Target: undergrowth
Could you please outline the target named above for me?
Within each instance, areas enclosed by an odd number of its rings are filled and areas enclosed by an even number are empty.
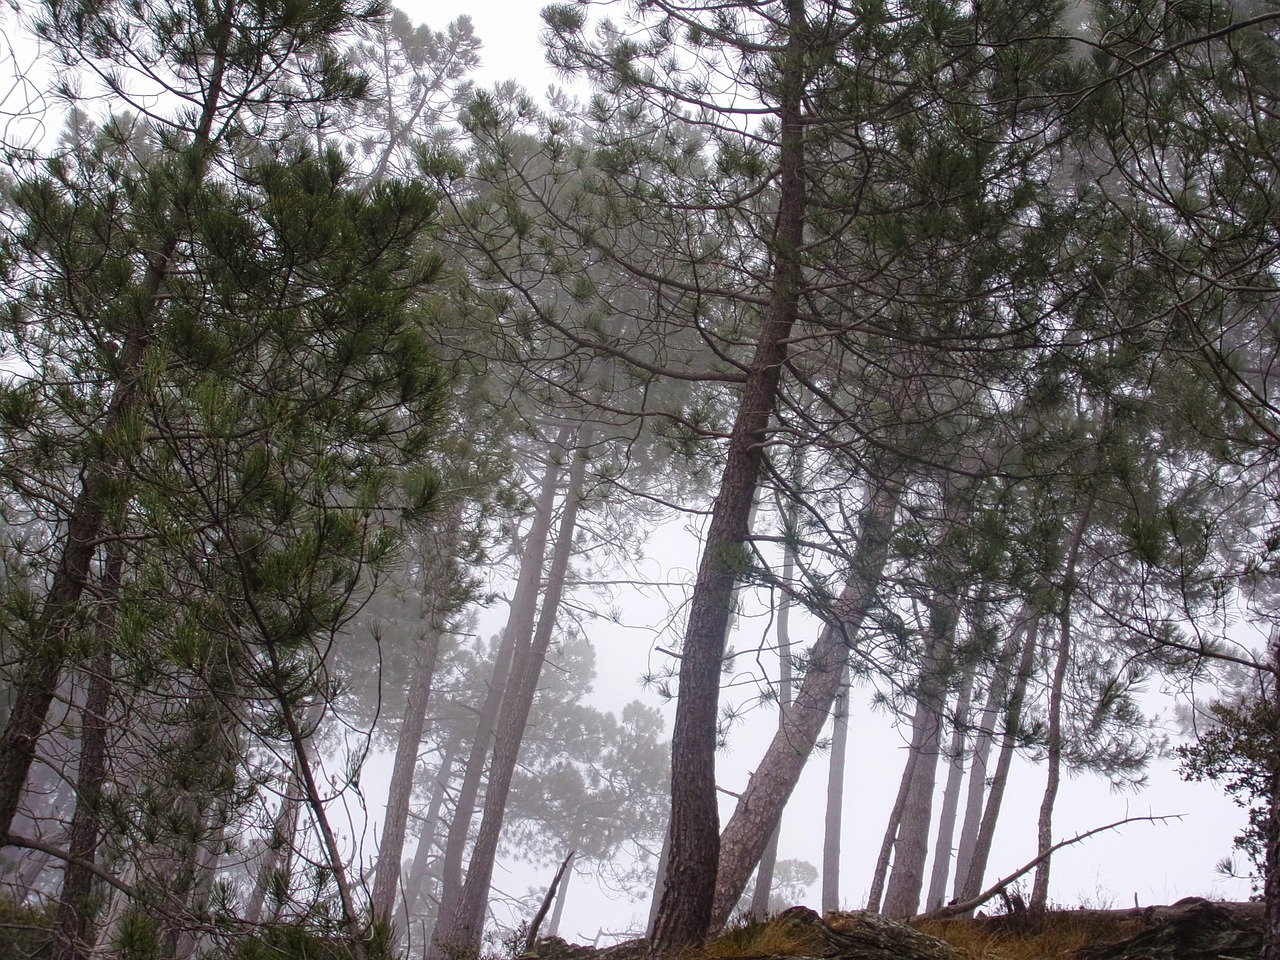
[[[828,952],[829,946],[815,927],[786,920],[775,919],[765,922],[755,922],[732,927],[716,939],[702,946],[688,951],[682,956],[682,960],[721,960],[757,956],[814,956]]]
[[[955,948],[966,960],[1047,960],[1070,955],[1086,945],[1120,938],[1117,921],[1109,918],[1082,916],[1067,912],[1050,912],[1038,918],[1027,915],[1013,915],[983,919],[922,920],[912,924],[917,930],[945,941]]]

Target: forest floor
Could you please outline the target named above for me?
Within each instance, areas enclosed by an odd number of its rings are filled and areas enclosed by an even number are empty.
[[[1172,905],[1118,910],[1052,910],[1040,916],[1021,911],[986,917],[896,922],[860,911],[831,913],[824,918],[804,907],[791,908],[767,923],[737,927],[688,956],[685,960],[767,960],[804,957],[826,960],[1256,960],[1262,955],[1263,915],[1261,903],[1232,903],[1189,898]],[[645,955],[645,941],[633,941],[597,951],[552,938],[539,941],[535,954],[539,960],[638,960]]]

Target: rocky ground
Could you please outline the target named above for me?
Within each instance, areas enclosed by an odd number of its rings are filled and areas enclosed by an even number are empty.
[[[1262,904],[1214,902],[1190,897],[1171,906],[1109,911],[1091,910],[1053,911],[1041,917],[1016,912],[999,916],[901,923],[860,911],[828,914],[825,918],[802,906],[789,909],[767,924],[736,929],[691,955],[689,960],[766,960],[803,957],[825,960],[1257,960],[1261,953],[1263,926]],[[529,960],[639,960],[647,953],[645,941],[633,941],[603,949],[568,944],[556,938],[540,939]]]

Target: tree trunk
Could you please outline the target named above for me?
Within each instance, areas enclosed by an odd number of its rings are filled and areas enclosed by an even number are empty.
[[[280,807],[272,823],[271,832],[260,860],[254,890],[246,906],[245,921],[254,925],[261,921],[268,891],[283,878],[286,892],[290,863],[295,845],[298,818],[301,805],[301,792],[295,765],[291,766],[283,787]],[[269,920],[277,919],[283,898],[278,898]]]
[[[476,735],[471,746],[447,835],[441,875],[441,890],[436,926],[451,924],[463,887],[463,861],[481,783],[488,760],[516,648],[533,634],[537,613],[537,599],[544,570],[546,547],[553,519],[554,505],[561,469],[560,461],[571,433],[569,426],[562,426],[559,430],[545,469],[530,528],[525,540],[519,575],[499,648],[495,658],[493,676],[478,718]]]
[[[833,730],[827,790],[823,851],[821,907],[824,914],[840,909],[839,885],[845,766],[848,740],[849,670],[847,663],[842,668],[841,687],[833,708]]]
[[[894,863],[887,885],[883,913],[890,918],[901,919],[917,914],[923,886],[940,749],[945,699],[945,678],[954,652],[958,613],[953,599],[930,604],[927,647],[922,660],[911,750],[919,755],[915,763],[896,836]]]
[[[573,859],[571,854],[569,864],[566,868],[558,886],[554,908],[546,936],[559,936],[559,932],[568,890],[573,872]]]
[[[173,960],[188,960],[195,955],[199,942],[199,934],[209,914],[209,905],[226,840],[227,817],[224,803],[218,802],[212,815],[217,821],[208,838],[195,849],[192,865],[194,879],[188,914],[192,921],[181,927]]]
[[[954,719],[954,727],[948,754],[948,768],[934,849],[934,859],[925,906],[925,913],[938,909],[943,905],[953,852],[953,844],[964,765],[963,755],[975,673],[971,669],[966,673],[959,692]]]
[[[715,761],[719,684],[736,572],[732,561],[748,536],[747,524],[757,488],[791,331],[796,319],[803,280],[801,258],[806,213],[803,102],[806,11],[804,0],[786,0],[787,45],[781,67],[778,116],[780,128],[777,210],[772,249],[774,264],[770,299],[739,402],[720,485],[708,528],[690,605],[680,663],[678,699],[672,741],[670,856],[652,941],[654,955],[670,959],[707,936],[718,896],[717,862],[721,859]],[[746,882],[744,876],[725,912],[731,911]],[[776,824],[776,818],[758,839],[761,849]],[[760,855],[759,850],[750,858],[752,868]]]
[[[1265,908],[1265,922],[1262,960],[1280,960],[1280,727],[1272,726],[1268,778],[1268,794],[1266,798],[1264,883],[1263,896]],[[1276,633],[1271,640],[1271,667],[1273,690],[1280,689],[1280,633]],[[1273,706],[1271,713],[1273,726],[1280,714]]]
[[[450,588],[456,578],[454,566],[462,520],[462,501],[457,499],[422,543],[422,587],[424,600],[423,633],[415,659],[415,672],[398,741],[377,863],[377,870],[371,898],[371,908],[374,918],[390,919],[395,906],[401,871],[401,863],[410,805],[429,699],[442,639],[447,627]]]
[[[670,831],[669,827],[664,833],[663,842],[656,867],[654,891],[651,897],[649,914],[646,926],[646,939],[652,939],[660,902],[661,892],[664,887],[667,867],[669,861],[670,839]]]
[[[907,801],[916,764],[919,758],[918,752],[908,748],[908,754],[895,798],[882,839],[868,895],[866,910],[876,913],[880,912],[885,883],[888,875],[892,854]]]
[[[1062,699],[1066,676],[1071,656],[1070,606],[1075,587],[1075,580],[1079,551],[1089,524],[1093,506],[1093,497],[1089,496],[1070,541],[1063,577],[1063,600],[1060,615],[1060,638],[1050,692],[1047,740],[1047,779],[1038,819],[1038,854],[1046,854],[1052,845],[1052,815],[1060,782],[1063,738],[1062,731]],[[1035,871],[1030,907],[1035,913],[1047,910],[1051,858],[1046,855]]]
[[[399,931],[406,930],[424,897],[431,878],[430,853],[435,844],[435,836],[456,757],[457,742],[451,739],[445,747],[426,814],[422,820],[413,862],[410,869],[408,881],[404,886],[405,895],[397,907],[393,928]]]
[[[529,645],[517,648],[513,668],[504,694],[480,827],[471,856],[463,889],[451,917],[439,919],[432,937],[430,956],[449,960],[479,956],[485,914],[508,795],[545,657],[554,631],[569,564],[585,478],[591,430],[584,430],[575,454],[536,630]]]
[[[791,584],[794,574],[795,559],[793,549],[788,545],[784,547],[782,571],[783,590],[778,609],[776,631],[779,661],[779,687],[778,691],[779,731],[783,728],[783,715],[790,705],[792,690],[792,671],[789,629],[789,616],[791,604]],[[768,915],[780,837],[780,824],[773,830],[757,870],[756,884],[748,914],[749,918],[755,921],[763,921]],[[795,511],[792,507],[789,516],[793,526]]]
[[[900,492],[899,486],[875,479],[860,514],[860,528],[849,580],[833,607],[834,619],[824,627],[810,654],[808,668],[791,708],[784,713],[784,725],[775,736],[737,803],[721,839],[711,932],[718,932],[728,920],[798,780],[840,689],[850,643],[863,623],[879,585],[888,556],[890,536]]]
[[[1033,671],[1038,634],[1038,620],[1032,619],[1024,634],[1024,646],[1006,716],[1000,752],[975,843],[973,856],[966,875],[964,888],[957,900],[967,900],[977,895],[981,890],[1014,751],[1019,737],[1021,711],[1030,677]]]
[[[63,885],[54,925],[53,960],[83,960],[92,950],[91,933],[95,911],[92,899],[94,875],[90,868],[95,862],[101,834],[101,796],[106,774],[106,748],[109,726],[107,711],[113,686],[113,635],[115,628],[115,615],[123,564],[122,546],[117,539],[108,548],[108,559],[102,586],[103,607],[97,628],[99,651],[89,682],[86,700],[81,713],[81,749],[77,774],[75,811],[70,824],[68,850],[70,857],[65,866]]]
[[[1024,608],[1007,644],[1006,649],[995,669],[988,687],[986,702],[976,733],[966,798],[966,805],[960,840],[958,845],[952,899],[958,901],[966,899],[969,871],[974,858],[982,819],[991,749],[995,743],[997,722],[1008,685],[1008,677],[1014,662],[1025,650],[1025,634],[1031,624],[1031,612]]]

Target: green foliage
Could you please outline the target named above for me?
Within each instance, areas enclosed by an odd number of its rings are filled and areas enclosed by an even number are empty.
[[[1265,696],[1233,703],[1220,701],[1210,705],[1207,727],[1200,730],[1194,742],[1177,747],[1183,777],[1194,782],[1209,780],[1220,783],[1238,806],[1249,812],[1246,827],[1235,839],[1235,846],[1246,858],[1252,867],[1250,878],[1260,891],[1265,868],[1267,819],[1272,806],[1279,799],[1275,795],[1276,776],[1280,766],[1280,712],[1273,698]]]
[[[0,955],[17,960],[41,960],[49,955],[49,950],[52,940],[53,914],[47,905],[22,905],[14,903],[8,896],[0,896]]]
[[[361,943],[353,944],[350,935],[336,926],[328,926],[311,921],[270,924],[241,939],[237,939],[230,951],[216,954],[239,960],[397,960],[401,955],[386,924],[376,924],[360,933]]]

